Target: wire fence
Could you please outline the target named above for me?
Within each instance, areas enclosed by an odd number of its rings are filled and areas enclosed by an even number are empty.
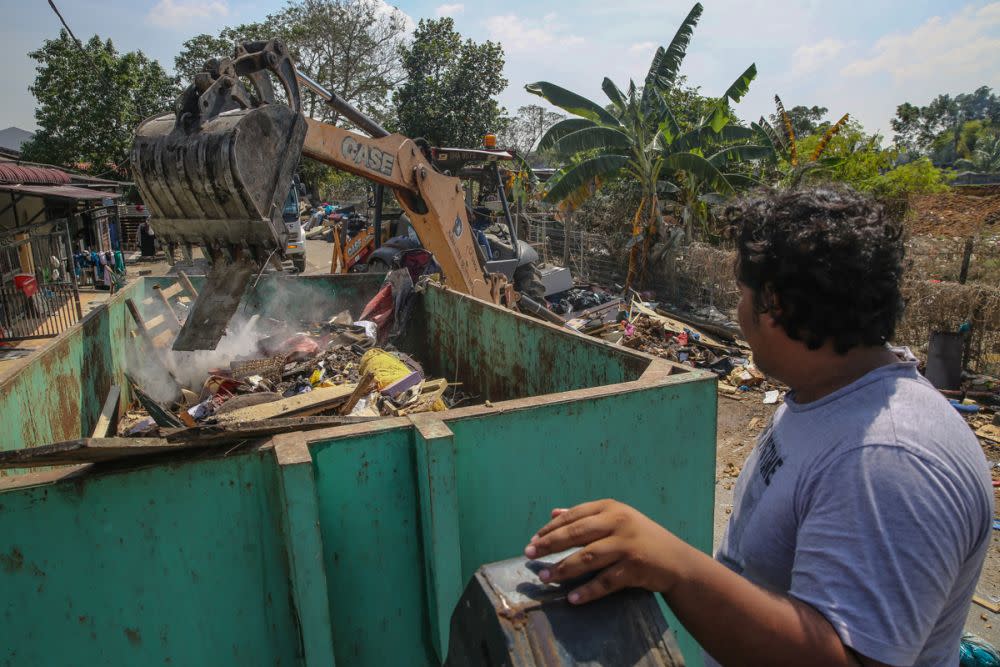
[[[543,262],[570,268],[576,280],[611,287],[624,284],[627,271],[627,260],[623,261],[626,253],[615,240],[607,236],[570,228],[560,221],[522,214],[522,227],[524,239],[537,250]]]
[[[965,285],[957,282],[966,253],[966,239],[914,237],[907,241],[907,268],[902,289],[907,306],[893,342],[925,354],[930,335],[933,331],[954,331],[965,321],[971,325],[966,354],[966,366],[976,372],[1000,376],[1000,235],[984,234],[973,238]],[[733,320],[739,296],[734,270],[735,250],[699,243],[667,245],[654,245],[644,289],[653,293],[656,299],[683,309],[713,307]],[[565,227],[561,221],[522,215],[522,228],[526,239],[547,263],[569,267],[577,281],[599,284],[612,289],[623,285],[627,269],[627,247],[620,239]]]

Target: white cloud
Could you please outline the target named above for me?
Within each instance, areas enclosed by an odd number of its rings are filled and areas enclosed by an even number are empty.
[[[435,8],[435,15],[439,18],[449,16],[454,16],[458,14],[463,13],[465,9],[465,5],[461,3],[456,3],[452,4],[443,4]]]
[[[484,23],[489,39],[502,43],[506,53],[529,52],[540,51],[556,47],[563,48],[578,45],[584,42],[583,38],[573,34],[566,33],[563,27],[556,22],[558,16],[554,13],[547,13],[539,22],[523,19],[515,14],[489,16]]]
[[[646,41],[642,42],[636,43],[629,47],[629,51],[633,53],[647,54],[654,54],[659,45],[655,42],[651,41]]]
[[[800,75],[812,72],[836,58],[844,49],[846,44],[838,39],[827,38],[815,43],[798,47],[793,54],[792,59],[793,64],[792,75]]]
[[[846,76],[865,76],[889,72],[896,82],[926,79],[930,77],[948,79],[951,75],[986,74],[996,71],[996,55],[1000,49],[1000,2],[994,2],[979,8],[967,6],[950,18],[932,17],[909,33],[896,33],[884,36],[876,42],[870,56],[858,59],[845,66],[841,72]]]
[[[417,25],[416,21],[408,14],[397,7],[390,4],[384,0],[366,0],[373,4],[377,12],[384,16],[395,16],[401,18],[403,23],[404,31],[408,34],[413,32]]]
[[[159,0],[150,10],[146,16],[146,21],[159,27],[168,28],[188,27],[194,21],[227,17],[229,13],[229,8],[226,0],[195,1],[189,0]]]

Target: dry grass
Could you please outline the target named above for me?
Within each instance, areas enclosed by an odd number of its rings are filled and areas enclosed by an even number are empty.
[[[968,355],[968,367],[980,373],[1000,374],[1000,286],[1000,279],[991,283],[974,281],[964,285],[953,282],[938,282],[927,277],[935,275],[933,267],[952,263],[947,252],[943,251],[937,255],[918,254],[913,259],[902,289],[906,307],[903,318],[898,326],[894,343],[907,346],[920,355],[925,354],[930,334],[935,331],[955,331],[964,322],[970,322],[972,329]],[[701,244],[693,244],[677,250],[677,254],[664,256],[659,263],[654,287],[659,298],[681,305],[712,305],[733,317],[739,294],[733,272],[735,252]],[[969,279],[985,274],[986,270],[975,271],[977,264],[974,257]],[[917,247],[924,247],[925,239],[917,239]],[[959,246],[958,257],[960,263],[962,250]]]

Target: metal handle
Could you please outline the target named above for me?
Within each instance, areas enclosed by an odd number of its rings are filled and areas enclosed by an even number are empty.
[[[389,136],[389,132],[375,121],[361,112],[337,94],[327,90],[317,82],[300,71],[296,70],[296,76],[301,83],[321,97],[331,107],[357,126],[375,138]]]

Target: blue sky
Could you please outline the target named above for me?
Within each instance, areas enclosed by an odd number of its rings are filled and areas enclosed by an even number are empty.
[[[753,118],[773,111],[773,95],[778,92],[787,106],[816,104],[828,107],[833,117],[849,111],[869,129],[887,133],[896,105],[905,101],[924,104],[938,93],[963,93],[985,84],[1000,90],[1000,1],[951,2],[923,0],[843,0],[838,3],[814,0],[703,0],[705,10],[681,71],[707,94],[718,95],[753,61],[760,74],[738,110],[742,117]],[[657,44],[667,44],[693,3],[673,0],[559,1],[453,2],[402,0],[393,4],[413,20],[450,14],[463,34],[477,40],[492,39],[502,42],[507,56],[506,75],[511,83],[500,99],[510,109],[541,101],[523,91],[524,84],[545,79],[601,101],[600,80],[608,75],[623,88],[630,77],[641,81]],[[76,35],[84,40],[96,33],[113,41],[120,50],[142,50],[169,69],[184,40],[200,32],[216,32],[224,25],[256,20],[284,5],[280,0],[57,0],[57,4]],[[59,22],[45,0],[0,0],[4,18],[0,37],[10,58],[0,72],[4,103],[0,109],[0,128],[12,125],[34,130],[34,101],[27,88],[34,79],[34,63],[25,54],[59,32]]]

